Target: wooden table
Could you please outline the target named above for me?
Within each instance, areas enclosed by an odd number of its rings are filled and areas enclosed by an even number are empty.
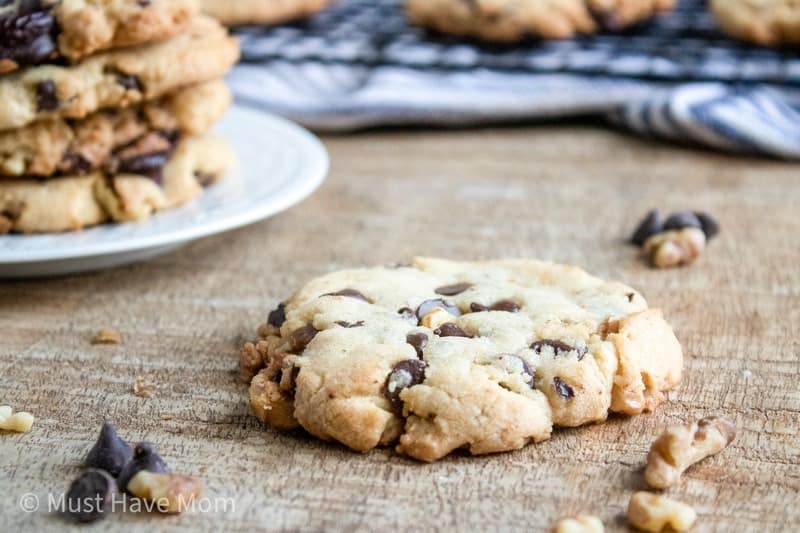
[[[700,515],[696,531],[796,531],[800,520],[800,392],[798,381],[800,317],[800,173],[795,165],[654,144],[584,125],[459,132],[383,132],[325,139],[333,160],[331,179],[307,202],[262,224],[200,242],[149,263],[88,275],[44,281],[0,283],[0,401],[38,416],[31,434],[0,434],[0,531],[61,530],[65,522],[42,510],[26,515],[17,502],[27,492],[39,496],[42,508],[69,485],[104,419],[114,419],[126,439],[153,441],[175,471],[200,475],[218,512],[194,512],[172,518],[122,512],[108,518],[98,530],[150,531],[168,527],[186,531],[255,530],[544,530],[562,516],[584,511],[600,515],[609,530],[625,530],[623,513],[632,491],[643,488],[642,468],[649,445],[663,426],[718,412],[734,418],[740,430],[736,441],[721,454],[691,469],[671,494],[693,505]],[[458,455],[428,466],[399,457],[387,449],[363,455],[298,434],[282,435],[265,428],[249,413],[245,385],[237,379],[237,349],[275,304],[308,278],[338,268],[394,262],[416,254],[456,258],[535,257],[581,265],[597,275],[626,281],[641,290],[652,305],[663,308],[686,349],[686,373],[682,385],[656,413],[633,418],[615,417],[601,425],[557,432],[550,441],[512,453],[476,458]],[[665,209],[704,209],[720,217],[724,232],[695,266],[671,271],[650,270],[623,240],[647,209],[657,206]],[[91,346],[93,334],[105,326],[119,329],[125,338],[120,346]],[[137,375],[159,388],[150,400],[132,394]]]

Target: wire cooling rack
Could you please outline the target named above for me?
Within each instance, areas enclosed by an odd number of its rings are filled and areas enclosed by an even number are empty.
[[[274,28],[241,28],[238,32],[243,44],[243,60],[252,64],[280,60],[294,62],[313,61],[371,66],[395,65],[421,69],[469,70],[481,68],[528,72],[589,74],[668,81],[707,81],[712,80],[800,85],[800,53],[787,49],[769,49],[752,46],[727,38],[717,30],[704,0],[682,0],[676,10],[622,33],[609,33],[557,41],[529,41],[515,45],[494,45],[427,32],[410,25],[405,16],[401,0],[337,0],[329,9],[302,23]]]

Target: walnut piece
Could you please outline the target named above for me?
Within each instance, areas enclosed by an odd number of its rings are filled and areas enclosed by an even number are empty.
[[[654,442],[651,447],[645,472],[645,479],[649,486],[658,489],[663,489],[676,485],[687,468],[703,459],[719,452],[734,440],[736,433],[735,423],[725,417],[709,416],[689,425],[675,426],[666,429]]]
[[[246,383],[250,383],[257,373],[263,368],[265,364],[267,345],[266,341],[260,341],[257,343],[248,342],[240,349],[239,366],[240,379]]]
[[[663,531],[668,528],[677,532],[688,531],[696,520],[697,516],[693,508],[681,502],[662,496],[646,492],[637,492],[631,497],[627,513],[628,522],[638,529],[655,533]]]
[[[155,508],[161,513],[179,513],[187,509],[193,500],[202,493],[202,481],[197,477],[167,473],[155,473],[143,470],[133,476],[127,485],[127,490],[136,497],[156,503]]]
[[[604,527],[600,519],[594,516],[588,515],[580,515],[574,518],[568,518],[560,520],[557,524],[554,530],[554,533],[604,533]]]
[[[30,431],[35,420],[34,416],[27,412],[16,412],[15,414],[10,406],[0,406],[0,430],[22,433],[25,433]]]
[[[645,254],[649,257],[652,264],[658,268],[668,268],[689,264],[703,253],[706,243],[706,236],[700,228],[688,227],[678,230],[673,230],[657,233],[646,240],[643,247]]]
[[[252,379],[249,390],[249,396],[252,411],[257,418],[273,427],[283,430],[290,430],[300,426],[294,415],[294,403],[281,388],[280,383],[270,379],[270,373],[268,369],[264,369]]]
[[[157,385],[147,383],[144,377],[140,376],[136,376],[133,388],[134,395],[145,398],[149,398],[153,397],[156,393],[158,389]]]
[[[420,325],[428,328],[434,330],[446,323],[454,323],[458,318],[440,307],[436,307],[423,316],[420,321]]]
[[[112,329],[102,329],[98,331],[92,341],[92,344],[120,344],[122,340],[120,332],[116,330]]]

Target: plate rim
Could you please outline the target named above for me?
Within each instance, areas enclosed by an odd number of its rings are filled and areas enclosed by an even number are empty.
[[[330,157],[322,141],[310,131],[289,120],[269,112],[236,102],[232,108],[260,114],[283,130],[283,134],[290,134],[301,140],[307,149],[316,154],[307,171],[308,178],[300,182],[277,201],[254,207],[240,214],[232,214],[224,218],[195,225],[190,225],[169,230],[152,235],[145,235],[116,242],[108,242],[83,244],[72,253],[66,253],[62,250],[29,250],[4,253],[0,245],[0,265],[8,265],[57,261],[87,258],[138,251],[173,244],[186,243],[206,237],[217,235],[253,224],[290,208],[312,195],[324,182],[330,171]],[[25,235],[15,237],[25,239]]]

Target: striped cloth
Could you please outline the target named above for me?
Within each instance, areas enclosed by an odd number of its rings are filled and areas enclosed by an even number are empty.
[[[516,46],[494,46],[429,34],[407,25],[399,0],[339,0],[334,7],[301,25],[272,28],[245,28],[238,31],[243,43],[243,61],[228,77],[239,102],[276,112],[317,130],[346,131],[385,125],[467,125],[587,115],[602,116],[611,124],[639,134],[724,150],[800,160],[800,54],[751,47],[729,41],[717,33],[702,0],[683,0],[675,13],[662,16],[650,24],[621,35],[600,35],[565,41],[527,43]]]

